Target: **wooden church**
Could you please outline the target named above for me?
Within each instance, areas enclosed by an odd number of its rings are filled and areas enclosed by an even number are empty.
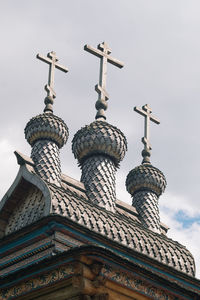
[[[95,88],[98,94],[96,119],[92,123],[81,128],[75,135],[72,142],[72,151],[79,164],[82,173],[80,181],[69,177],[61,172],[59,151],[68,140],[68,128],[64,121],[53,113],[54,91],[54,68],[67,72],[66,68],[60,65],[54,51],[46,57],[40,55],[36,56],[49,65],[49,79],[45,88],[47,93],[44,112],[31,119],[25,127],[25,137],[32,148],[30,157],[18,152],[14,152],[20,168],[15,180],[0,203],[0,300],[22,299],[33,300],[143,300],[147,299],[166,300],[200,300],[200,281],[195,278],[195,264],[192,254],[182,245],[166,236],[168,227],[160,221],[158,201],[166,186],[166,180],[164,174],[150,163],[151,147],[149,141],[149,121],[160,123],[153,115],[148,105],[134,109],[145,118],[145,133],[142,141],[144,145],[142,164],[129,171],[126,180],[126,187],[132,198],[132,206],[116,199],[116,187],[115,178],[117,169],[127,150],[127,139],[120,130],[106,121],[106,114],[108,95],[106,89],[107,62],[121,68],[124,64],[110,56],[111,51],[106,43],[102,43],[96,49],[86,44],[85,50],[100,58],[100,79]]]

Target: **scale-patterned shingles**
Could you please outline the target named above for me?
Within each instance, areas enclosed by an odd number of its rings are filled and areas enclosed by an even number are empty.
[[[35,169],[37,174],[43,179],[49,182],[59,184],[61,181],[61,170],[60,157],[59,148],[54,142],[46,140],[38,140],[34,145],[32,149],[31,157],[35,164]]]
[[[155,232],[160,232],[160,218],[158,204],[158,196],[154,193],[150,191],[151,192],[143,191],[138,191],[138,192],[134,194],[132,204],[137,210],[141,222],[145,227],[150,229],[154,231]]]
[[[130,171],[128,175],[127,174],[126,185],[127,191],[132,195],[139,190],[143,190],[146,189],[151,190],[157,194],[159,197],[164,191],[167,183],[164,175],[159,169],[155,167],[150,164],[143,164],[139,166]]]
[[[132,196],[133,201],[132,202],[133,206],[137,209],[141,223],[146,227],[156,232],[161,233],[160,219],[158,203],[158,199],[160,195],[164,192],[166,185],[166,180],[164,174],[157,168],[156,168],[149,163],[147,164],[143,164],[137,167],[130,171],[127,177],[126,182],[126,186],[127,190]]]
[[[111,157],[117,166],[124,157],[125,153],[127,149],[127,142],[125,137],[123,133],[116,127],[104,121],[95,121],[89,125],[87,125],[79,130],[75,135],[72,142],[72,150],[74,154],[75,158],[77,158],[80,164],[89,156],[96,154],[105,154]]]
[[[31,157],[35,164],[35,169],[38,175],[43,179],[48,182],[60,184],[61,182],[61,168],[60,163],[59,150],[66,142],[68,138],[68,128],[64,121],[50,112],[47,112],[32,118],[27,124],[25,128],[25,136],[27,140],[32,147]]]
[[[115,179],[116,167],[111,159],[101,155],[95,155],[87,159],[82,165],[82,175],[81,180],[84,184],[86,189],[88,198],[94,203],[106,209],[115,212],[116,189],[115,185]]]
[[[88,202],[84,196],[80,196],[77,192],[73,192],[68,188],[65,189],[59,188],[53,185],[49,185],[53,196],[52,201],[53,212],[63,216],[67,217],[91,230],[109,238],[116,242],[123,244],[125,246],[135,250],[171,267],[193,276],[195,272],[194,267],[194,260],[191,254],[185,247],[174,241],[160,234],[155,233],[142,227],[139,223],[131,219],[124,217],[122,217],[118,214],[111,213]]]
[[[67,125],[65,123],[62,119],[55,115],[51,113],[44,113],[32,118],[27,124],[24,131],[25,131],[25,137],[31,146],[33,146],[36,141],[44,139],[51,140],[57,143],[60,149],[66,142],[69,134]]]
[[[26,195],[24,199],[21,199],[21,202],[19,202],[14,211],[10,216],[8,222],[5,233],[6,235],[11,233],[24,227],[34,222],[43,217],[44,213],[45,202],[44,197],[41,191],[34,186],[32,186],[29,190],[27,195]]]

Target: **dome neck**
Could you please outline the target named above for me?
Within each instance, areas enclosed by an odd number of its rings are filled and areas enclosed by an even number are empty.
[[[87,195],[89,200],[93,203],[109,211],[115,212],[116,208],[116,167],[112,160],[108,156],[102,155],[96,155],[87,158],[81,165],[82,173],[81,180],[85,186]]]
[[[47,182],[55,184],[58,186],[61,186],[61,170],[60,155],[60,151],[58,145],[54,142],[50,140],[46,139],[48,140],[40,140],[36,141],[32,148],[31,157],[35,164],[35,170],[38,175],[44,180]]]
[[[136,209],[139,215],[139,218],[144,227],[145,227],[155,232],[160,233],[161,233],[160,218],[158,203],[158,196],[153,191],[147,190],[141,190],[132,195],[132,204]]]

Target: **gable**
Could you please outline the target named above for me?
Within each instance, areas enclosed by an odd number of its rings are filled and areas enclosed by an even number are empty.
[[[35,186],[29,183],[27,189],[25,193],[21,195],[16,203],[16,206],[14,210],[10,215],[8,222],[5,229],[5,235],[12,233],[14,231],[21,229],[21,228],[30,224],[36,221],[42,217],[44,215],[45,201],[44,197],[41,191]]]

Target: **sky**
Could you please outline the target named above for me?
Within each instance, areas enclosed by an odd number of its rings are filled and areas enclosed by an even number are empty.
[[[0,199],[5,194],[18,172],[18,166],[13,152],[17,150],[30,156],[31,149],[24,137],[24,129],[29,119],[43,111],[45,94],[44,86],[47,82],[48,66],[36,58],[37,53],[45,55],[52,50],[56,52],[60,63],[69,69],[68,74],[55,70],[55,90],[57,95],[54,105],[54,113],[64,119],[69,128],[70,135],[67,143],[61,151],[62,172],[79,180],[81,173],[71,151],[71,140],[79,128],[94,121],[97,96],[94,87],[98,82],[99,70],[99,58],[83,50],[85,43],[95,47],[105,40],[112,50],[111,55],[124,63],[124,69],[119,69],[112,65],[108,64],[107,85],[108,99],[107,121],[121,129],[128,141],[128,150],[117,174],[117,198],[131,204],[131,197],[127,192],[125,186],[126,177],[130,170],[141,163],[142,139],[144,132],[144,118],[132,110],[134,106],[141,106],[148,103],[152,109],[153,113],[160,121],[160,125],[151,124],[150,131],[152,150],[151,162],[165,174],[167,181],[166,191],[159,199],[161,221],[171,227],[167,235],[186,246],[194,255],[197,271],[196,276],[200,279],[200,191],[199,187],[200,175],[199,137],[200,119],[200,4],[199,0],[104,0],[100,1],[86,0],[59,0],[55,1],[21,0],[0,0],[0,34],[1,38],[0,59],[0,103],[1,107],[0,130]]]

